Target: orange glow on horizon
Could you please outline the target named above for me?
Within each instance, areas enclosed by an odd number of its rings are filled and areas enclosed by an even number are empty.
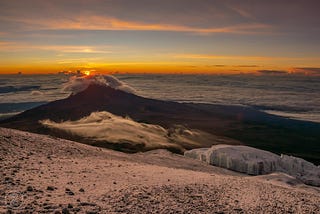
[[[84,73],[87,77],[88,76],[92,73],[89,71],[84,71]]]
[[[210,65],[200,64],[196,62],[184,62],[180,63],[164,62],[154,63],[142,62],[138,63],[126,62],[121,63],[82,63],[84,64],[66,66],[54,64],[48,64],[44,65],[40,64],[36,65],[30,65],[22,66],[17,64],[9,66],[0,65],[0,74],[17,74],[19,73],[28,75],[29,74],[53,74],[62,73],[71,74],[81,70],[82,75],[89,76],[95,74],[210,74],[223,74],[260,74],[259,71],[267,70],[274,71],[285,71],[289,74],[303,73],[305,69],[298,69],[308,66],[275,66],[261,65],[239,64],[230,65],[222,64],[214,64]],[[275,74],[277,72],[270,72]]]

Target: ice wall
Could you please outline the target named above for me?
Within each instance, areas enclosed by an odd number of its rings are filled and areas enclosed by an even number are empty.
[[[303,183],[315,186],[320,186],[320,168],[309,162],[300,158],[284,155],[279,156],[279,155],[266,151],[246,146],[222,145],[215,145],[210,148],[193,149],[185,152],[185,156],[203,161],[216,166],[251,175],[261,175],[276,172],[282,172],[292,176],[302,181]]]

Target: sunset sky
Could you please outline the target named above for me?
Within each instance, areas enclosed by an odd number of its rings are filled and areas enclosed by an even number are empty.
[[[313,74],[320,73],[320,0],[314,0],[163,0],[0,0],[0,73],[54,73],[65,70],[91,70],[97,73],[128,72],[142,73],[146,72],[169,73],[207,73],[276,72],[300,72]]]

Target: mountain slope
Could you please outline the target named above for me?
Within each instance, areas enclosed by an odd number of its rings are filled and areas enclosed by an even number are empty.
[[[168,152],[157,150],[145,153],[129,154],[94,147],[56,138],[14,130],[0,128],[0,195],[0,213],[58,213],[74,212],[81,213],[152,213],[156,212],[165,213],[180,213],[184,212],[193,213],[262,213],[320,213],[320,203],[319,190],[302,184],[290,177],[276,174],[259,177],[248,177],[212,166]]]

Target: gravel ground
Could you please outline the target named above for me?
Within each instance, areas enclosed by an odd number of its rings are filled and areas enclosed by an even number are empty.
[[[309,187],[284,175],[250,177],[212,166],[161,150],[145,153],[129,154],[103,149],[65,140],[13,130],[0,128],[0,213],[162,213],[320,213],[320,192],[318,188]]]

